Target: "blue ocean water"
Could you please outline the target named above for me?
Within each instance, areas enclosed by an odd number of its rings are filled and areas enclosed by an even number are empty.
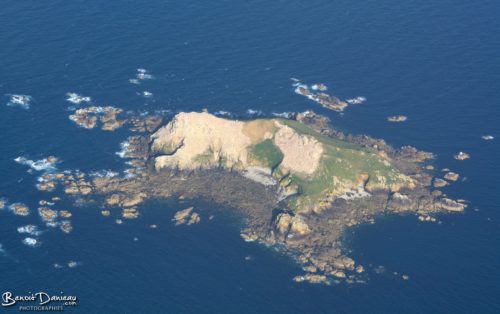
[[[36,176],[12,160],[21,155],[37,159],[53,154],[61,158],[60,169],[123,169],[123,161],[115,153],[128,133],[124,130],[108,133],[77,128],[68,118],[67,91],[90,96],[97,105],[109,104],[129,110],[225,110],[243,116],[250,109],[270,113],[312,109],[330,117],[334,126],[353,133],[382,137],[395,146],[411,145],[437,154],[436,170],[447,166],[467,179],[443,189],[448,195],[472,202],[464,214],[440,216],[441,224],[420,223],[415,217],[382,217],[373,225],[357,227],[346,235],[346,244],[355,259],[364,265],[385,266],[382,275],[370,271],[368,284],[322,286],[293,284],[291,278],[302,271],[291,260],[268,248],[239,239],[240,220],[215,205],[193,201],[197,207],[205,208],[203,222],[191,228],[175,228],[169,220],[182,204],[154,200],[141,207],[141,218],[117,226],[112,219],[101,216],[99,206],[80,208],[65,204],[73,213],[73,232],[68,235],[52,229],[40,235],[41,247],[26,247],[16,229],[28,223],[41,224],[35,213],[28,217],[16,217],[6,210],[0,212],[0,241],[4,252],[0,254],[0,291],[23,293],[42,290],[77,295],[80,306],[65,311],[88,313],[432,313],[500,313],[500,196],[498,192],[500,151],[498,141],[481,141],[481,135],[489,134],[500,138],[500,35],[500,2],[492,0],[470,1],[285,1],[109,1],[85,0],[19,1],[5,0],[0,11],[0,191],[0,196],[26,203],[34,210],[45,195],[35,190]],[[308,83],[324,82],[335,96],[346,98],[362,95],[369,99],[365,104],[349,107],[343,115],[331,112],[293,93],[291,76]],[[6,106],[9,94],[25,94],[34,97],[30,110]],[[156,78],[137,85],[128,83],[140,66],[149,70]],[[386,116],[402,113],[410,118],[403,124],[388,124]],[[471,159],[460,163],[451,157],[461,149],[471,154]],[[78,267],[55,269],[53,263],[64,264],[79,261]],[[154,94],[147,99],[137,94],[147,90]],[[410,275],[407,282],[392,273]],[[208,222],[208,212],[216,217]],[[147,227],[155,222],[157,229]]]

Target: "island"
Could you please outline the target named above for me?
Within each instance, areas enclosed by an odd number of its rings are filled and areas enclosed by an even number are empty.
[[[376,217],[388,213],[417,215],[420,221],[431,222],[436,221],[435,214],[442,212],[462,212],[466,206],[464,202],[450,199],[437,188],[449,183],[431,174],[433,155],[410,146],[395,149],[382,140],[363,135],[359,136],[342,133],[331,127],[329,119],[309,111],[292,115],[288,118],[228,119],[204,112],[179,112],[165,124],[158,118],[148,117],[129,119],[137,126],[154,120],[154,126],[131,129],[141,134],[130,136],[122,146],[126,149],[120,153],[131,167],[125,176],[113,175],[90,176],[80,172],[76,174],[53,173],[44,183],[53,182],[71,197],[102,199],[102,215],[109,216],[110,208],[121,208],[123,219],[136,219],[140,217],[139,205],[146,200],[158,198],[203,199],[235,212],[244,219],[241,235],[245,241],[257,241],[278,248],[295,259],[304,271],[293,279],[297,282],[328,283],[336,281],[356,282],[366,269],[354,261],[343,244],[342,237],[348,228],[365,223],[373,223]],[[189,226],[200,222],[201,212],[190,207],[178,211],[173,218],[174,224]],[[452,173],[444,178],[452,181],[459,178]],[[116,219],[116,223],[122,224],[122,219]]]

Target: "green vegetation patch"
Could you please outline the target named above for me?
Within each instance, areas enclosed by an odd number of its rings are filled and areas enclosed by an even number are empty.
[[[277,146],[275,146],[271,139],[267,139],[259,143],[250,147],[250,156],[251,160],[255,161],[258,165],[270,168],[270,169],[274,169],[282,162],[283,158],[283,154]]]
[[[401,181],[400,174],[396,169],[376,155],[360,145],[355,144],[335,139],[322,135],[305,125],[295,121],[283,120],[282,122],[291,127],[300,134],[310,135],[323,144],[324,151],[318,168],[312,175],[305,177],[294,173],[290,174],[290,179],[300,187],[301,194],[295,199],[290,201],[290,206],[298,209],[306,207],[313,206],[334,190],[333,181],[334,175],[341,181],[347,183],[356,183],[361,173],[368,173],[370,180],[376,181],[378,176],[384,178],[387,185]]]

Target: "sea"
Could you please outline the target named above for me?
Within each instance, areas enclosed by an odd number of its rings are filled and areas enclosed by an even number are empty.
[[[32,209],[29,217],[16,216],[8,209],[0,210],[0,294],[25,295],[38,292],[77,296],[77,306],[65,306],[66,313],[500,313],[500,1],[426,0],[241,1],[235,0],[194,1],[2,0],[0,12],[0,196],[10,204],[21,201]],[[345,251],[366,268],[366,283],[319,285],[292,282],[293,277],[304,272],[298,264],[275,248],[243,241],[239,234],[243,219],[205,200],[151,200],[140,206],[141,217],[115,224],[120,213],[112,210],[111,217],[102,217],[99,203],[82,206],[63,199],[55,208],[71,210],[73,230],[69,235],[44,225],[37,213],[38,202],[48,196],[34,187],[45,169],[34,170],[13,160],[20,156],[35,161],[51,155],[58,156],[57,169],[89,172],[99,170],[123,171],[125,160],[116,154],[129,132],[126,128],[111,132],[81,129],[68,119],[75,104],[67,101],[69,91],[91,98],[91,104],[115,106],[138,113],[199,111],[205,108],[211,112],[226,111],[241,118],[311,110],[329,117],[334,127],[347,132],[382,138],[395,147],[410,145],[435,154],[435,176],[442,176],[442,167],[460,173],[460,180],[442,189],[451,198],[467,200],[469,205],[464,213],[437,216],[439,223],[421,222],[413,215],[376,217],[375,223],[350,228],[344,236]],[[329,93],[343,99],[364,96],[368,101],[348,107],[342,115],[294,93],[293,78],[306,84],[325,83]],[[198,225],[175,227],[171,220],[174,212],[193,204],[203,218]],[[34,247],[22,242],[27,236],[16,229],[27,224],[37,225],[41,232]],[[29,108],[9,101],[12,95],[28,95]],[[1,313],[18,313],[19,306],[37,303],[19,302],[11,307],[1,306]],[[402,123],[389,123],[386,118],[393,115],[406,115],[408,120]],[[452,156],[461,151],[470,153],[471,159],[457,162]],[[145,69],[150,78],[136,81],[139,69]],[[486,135],[494,136],[493,140],[481,139]]]

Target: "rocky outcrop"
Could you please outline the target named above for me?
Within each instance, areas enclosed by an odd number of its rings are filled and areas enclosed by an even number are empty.
[[[193,212],[194,207],[190,207],[183,210],[181,210],[175,213],[173,220],[175,223],[175,225],[180,225],[184,224],[191,225],[199,223],[201,220],[201,218],[199,214],[195,212]]]
[[[437,207],[444,210],[455,212],[463,212],[466,207],[466,205],[453,200],[448,198],[442,198],[436,203],[436,207]]]
[[[30,213],[29,207],[24,204],[20,203],[15,203],[11,205],[10,204],[10,209],[12,210],[15,215],[24,216],[28,216]]]
[[[281,213],[276,217],[275,224],[275,228],[277,232],[285,241],[293,238],[305,236],[309,234],[312,231],[302,215],[292,215],[288,213]]]
[[[460,175],[454,172],[449,172],[447,173],[446,173],[444,177],[446,180],[453,181],[457,181],[459,179]]]
[[[466,160],[470,158],[470,155],[467,153],[460,151],[458,154],[454,155],[454,157],[456,160],[460,160],[461,161]]]

